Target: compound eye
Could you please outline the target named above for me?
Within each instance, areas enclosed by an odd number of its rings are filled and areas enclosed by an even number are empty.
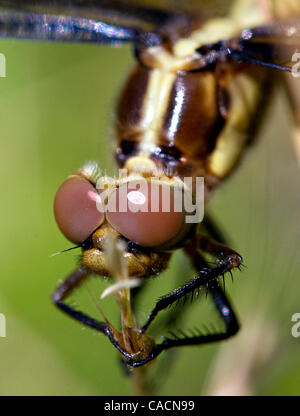
[[[175,212],[178,207],[175,202],[177,198],[182,198],[182,194],[176,196],[174,189],[170,186],[147,182],[143,185],[132,182],[122,185],[111,194],[108,201],[106,213],[106,218],[117,231],[128,239],[142,246],[149,247],[159,246],[169,241],[178,235],[182,228],[184,223],[184,215],[179,206],[179,212]]]
[[[84,178],[79,176],[74,176],[69,178],[61,185],[56,194],[54,204],[54,212],[56,221],[60,229],[66,238],[75,243],[80,243],[87,239],[92,233],[92,232],[102,224],[104,220],[104,215],[103,210],[101,213],[101,199],[98,193],[92,184]]]

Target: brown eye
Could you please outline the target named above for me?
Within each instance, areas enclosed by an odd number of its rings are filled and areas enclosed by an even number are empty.
[[[68,239],[74,243],[79,243],[87,239],[94,230],[101,225],[104,220],[104,213],[99,211],[101,201],[98,193],[91,183],[84,178],[79,176],[75,176],[68,179],[61,185],[56,194],[54,204],[54,212],[56,221],[60,229],[67,239]]]
[[[143,185],[131,183],[122,185],[110,195],[107,207],[106,217],[112,226],[121,234],[130,240],[140,245],[147,247],[153,247],[161,245],[174,238],[182,229],[184,222],[184,216],[183,211],[175,212],[175,206],[176,196],[173,189],[169,186],[163,186],[157,183],[151,183],[147,182]]]

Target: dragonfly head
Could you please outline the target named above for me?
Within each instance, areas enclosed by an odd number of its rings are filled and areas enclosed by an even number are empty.
[[[54,212],[57,223],[65,237],[74,243],[83,245],[83,264],[91,270],[100,274],[109,275],[104,250],[105,239],[110,236],[122,239],[127,245],[126,258],[129,274],[134,277],[151,275],[160,273],[166,265],[166,261],[169,256],[167,252],[187,238],[194,224],[186,223],[186,214],[184,206],[184,197],[188,192],[178,178],[158,177],[149,177],[145,178],[135,173],[115,179],[104,177],[95,177],[89,164],[69,177],[60,187],[56,194],[54,204]]]

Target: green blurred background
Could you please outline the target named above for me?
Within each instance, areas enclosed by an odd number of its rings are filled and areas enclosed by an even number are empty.
[[[52,212],[53,198],[58,187],[65,178],[88,160],[98,160],[101,168],[110,174],[114,174],[113,149],[113,108],[122,83],[133,62],[130,48],[112,48],[99,46],[48,44],[16,41],[1,41],[0,50],[7,59],[7,78],[0,78],[1,185],[2,192],[1,217],[1,243],[0,313],[5,314],[7,322],[7,338],[0,338],[0,395],[131,395],[130,380],[123,375],[118,362],[118,354],[105,337],[86,330],[58,311],[51,303],[50,296],[58,282],[75,267],[78,253],[70,252],[50,259],[50,254],[70,246],[57,229]],[[166,373],[158,394],[184,395],[193,394],[300,394],[300,340],[291,336],[291,315],[300,311],[299,247],[300,199],[299,191],[300,173],[291,139],[291,123],[286,99],[278,87],[259,140],[249,151],[243,163],[233,177],[218,190],[211,203],[211,210],[229,237],[232,246],[243,255],[247,267],[242,273],[236,272],[233,285],[228,279],[226,287],[241,320],[242,330],[236,338],[220,345],[186,348],[176,354],[173,367]],[[146,318],[156,298],[193,276],[182,254],[177,253],[166,273],[150,282],[139,308],[141,321]],[[203,298],[191,307],[184,322],[186,328],[217,320],[211,301]],[[96,311],[85,287],[76,294],[76,301],[82,309],[88,307]],[[101,306],[108,318],[117,323],[117,313],[113,299],[101,301]],[[97,278],[89,286],[98,301],[106,283]]]

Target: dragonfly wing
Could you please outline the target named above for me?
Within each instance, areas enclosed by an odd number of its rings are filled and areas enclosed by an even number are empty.
[[[39,40],[77,42],[106,43],[111,44],[129,42],[136,44],[142,44],[145,46],[151,46],[158,45],[162,42],[160,36],[154,32],[146,32],[138,28],[123,27],[106,24],[99,20],[63,15],[55,15],[32,13],[27,13],[16,11],[0,11],[0,37]]]
[[[83,0],[39,1],[25,0],[21,2],[10,0],[0,0],[0,37],[6,37],[41,40],[80,42],[115,43],[130,42],[135,43],[141,43],[146,46],[161,44],[161,38],[155,31],[159,26],[164,25],[166,21],[175,17],[174,13],[147,7],[138,6],[130,4],[126,6],[124,2],[113,0],[107,1]]]
[[[17,11],[52,14],[62,14],[67,15],[71,14],[73,16],[90,18],[100,20],[108,24],[112,24],[118,26],[136,26],[148,28],[151,23],[153,27],[158,27],[175,14],[168,11],[159,9],[154,7],[138,5],[132,1],[116,0],[50,0],[24,0],[21,2],[14,0],[0,0],[0,6],[3,7],[13,9]],[[148,27],[146,25],[148,22]]]
[[[251,29],[244,29],[238,40],[233,40],[230,54],[233,59],[242,62],[268,66],[278,69],[282,69],[291,72],[295,66],[294,55],[300,48],[300,19],[282,22],[277,22],[269,25],[261,26]]]

